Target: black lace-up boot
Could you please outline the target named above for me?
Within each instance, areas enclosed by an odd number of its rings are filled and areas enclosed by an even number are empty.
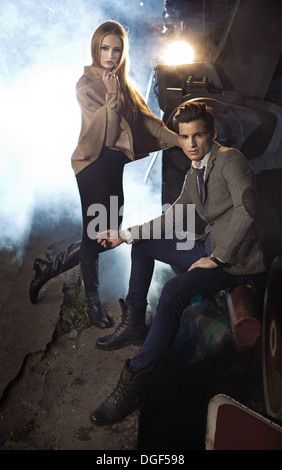
[[[117,349],[130,344],[142,344],[147,336],[148,328],[145,323],[146,307],[141,307],[134,305],[130,305],[126,306],[122,298],[119,300],[122,311],[122,320],[113,333],[103,337],[97,338],[96,345],[99,349],[112,350]]]
[[[33,268],[35,271],[35,277],[31,282],[29,291],[30,295],[30,300],[34,305],[37,301],[38,295],[41,288],[46,282],[55,277],[69,270],[78,265],[79,261],[79,252],[81,244],[81,240],[73,244],[72,244],[64,251],[57,255],[53,261],[49,261],[40,259],[39,258],[35,259]]]
[[[127,360],[121,373],[120,378],[112,393],[110,395],[101,405],[91,412],[90,417],[91,422],[96,425],[111,425],[124,419],[136,409],[144,402],[144,377],[141,373],[132,371],[129,366],[130,360]]]

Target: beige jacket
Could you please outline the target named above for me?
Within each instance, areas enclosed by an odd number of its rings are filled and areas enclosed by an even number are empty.
[[[175,228],[175,206],[180,205],[186,206],[194,204],[201,218],[207,223],[204,234],[196,235],[195,239],[204,239],[210,232],[213,252],[214,256],[226,262],[225,270],[233,274],[254,274],[265,270],[264,259],[256,228],[256,194],[254,173],[245,157],[235,149],[224,147],[215,142],[212,147],[206,171],[203,203],[201,203],[198,188],[196,171],[191,167],[187,174],[180,196],[166,213],[150,222],[129,229],[134,243],[138,243],[141,239],[154,238],[154,228],[159,226],[159,232],[165,234],[166,225]],[[188,213],[183,209],[184,216]]]
[[[134,125],[127,122],[124,117],[119,115],[117,108],[118,94],[114,93],[108,94],[102,79],[103,69],[92,66],[85,66],[83,75],[79,80],[76,87],[77,97],[81,110],[81,118],[82,116],[81,129],[77,146],[72,156],[72,166],[76,174],[99,157],[103,147],[107,147],[122,151],[132,160],[146,156],[151,152],[179,145],[177,134],[171,131],[154,117],[147,116],[142,112]]]

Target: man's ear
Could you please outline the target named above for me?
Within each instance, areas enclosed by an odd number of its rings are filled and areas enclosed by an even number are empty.
[[[181,140],[179,134],[178,135],[178,140],[181,147]]]
[[[212,140],[215,141],[217,137],[217,131],[214,127],[214,129],[212,133]]]

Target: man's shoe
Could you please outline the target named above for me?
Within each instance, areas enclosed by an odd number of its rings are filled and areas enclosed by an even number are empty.
[[[118,349],[127,345],[132,344],[138,345],[143,343],[148,333],[148,328],[145,323],[146,307],[141,307],[134,305],[125,306],[123,299],[119,300],[122,311],[122,320],[113,333],[111,334],[97,339],[96,344],[97,348],[101,349],[110,350]]]
[[[144,377],[141,373],[132,371],[129,366],[130,360],[127,360],[123,370],[121,373],[119,381],[111,394],[102,404],[91,412],[90,417],[91,422],[96,425],[110,425],[121,421],[125,418],[141,405],[144,401],[144,393],[143,389]]]

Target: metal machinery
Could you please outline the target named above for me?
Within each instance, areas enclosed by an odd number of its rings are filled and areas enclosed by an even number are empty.
[[[166,124],[171,128],[171,118],[176,107],[182,102],[189,100],[204,101],[213,108],[218,135],[217,140],[224,145],[238,148],[248,159],[256,174],[258,191],[258,223],[269,269],[265,288],[262,325],[263,329],[263,376],[266,408],[269,416],[282,420],[282,131],[282,2],[275,0],[166,0],[164,4],[162,40],[164,44],[174,41],[186,41],[194,48],[194,62],[169,65],[159,62],[155,68],[155,92]],[[190,165],[187,158],[179,148],[163,151],[162,171],[163,203],[171,203],[178,197],[186,173]]]

